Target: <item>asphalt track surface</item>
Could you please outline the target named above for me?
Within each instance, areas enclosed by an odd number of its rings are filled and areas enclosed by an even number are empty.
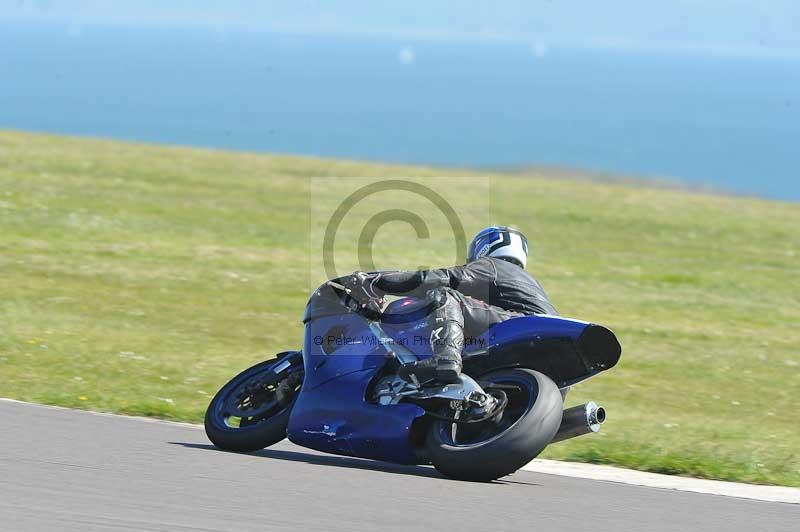
[[[5,531],[271,531],[275,530],[374,531],[397,530],[609,531],[796,532],[800,529],[800,505],[757,501],[574,478],[523,471],[497,482],[484,484],[451,481],[441,477],[430,467],[401,466],[312,452],[286,442],[255,454],[233,454],[215,450],[198,427],[0,401],[0,530]]]

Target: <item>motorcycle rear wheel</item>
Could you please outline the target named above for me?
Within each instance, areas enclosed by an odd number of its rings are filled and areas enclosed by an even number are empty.
[[[297,352],[280,353],[277,358],[257,364],[241,372],[218,391],[207,408],[205,418],[205,432],[213,444],[223,450],[237,452],[252,452],[273,445],[286,437],[291,410],[300,388],[303,374],[302,356]],[[283,383],[284,387],[280,393],[284,396],[281,402],[277,389]]]
[[[487,389],[493,384],[502,385],[509,401],[499,421],[489,421],[473,425],[456,424],[443,420],[435,420],[429,430],[426,443],[429,451],[431,461],[438,471],[448,477],[459,480],[487,482],[513,473],[536,457],[551,441],[559,428],[563,411],[562,397],[555,383],[544,374],[528,369],[504,369],[477,378]]]

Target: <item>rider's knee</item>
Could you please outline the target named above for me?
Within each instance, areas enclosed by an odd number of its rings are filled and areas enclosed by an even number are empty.
[[[427,291],[426,296],[430,301],[434,302],[437,307],[440,307],[444,305],[448,302],[448,299],[453,297],[452,293],[454,289],[447,287],[438,287]]]
[[[454,322],[459,324],[463,327],[464,318],[462,309],[456,291],[448,287],[433,289],[427,292],[427,298],[431,303],[429,307],[430,317],[434,323],[450,322]]]

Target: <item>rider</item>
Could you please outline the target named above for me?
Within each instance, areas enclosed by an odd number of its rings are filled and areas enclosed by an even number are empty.
[[[423,298],[428,306],[432,357],[402,366],[398,375],[409,381],[449,383],[458,382],[462,367],[461,356],[466,334],[469,339],[485,332],[490,326],[514,317],[533,314],[558,314],[540,284],[524,269],[527,263],[528,245],[526,237],[518,230],[503,226],[491,226],[480,231],[473,239],[468,250],[467,264],[450,268],[408,272],[384,272],[374,275],[356,272],[346,282],[354,297],[361,299],[365,306],[374,309],[376,300],[382,303],[383,294],[401,295]]]

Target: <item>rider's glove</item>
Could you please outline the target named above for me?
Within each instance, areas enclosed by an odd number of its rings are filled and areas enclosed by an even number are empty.
[[[349,295],[357,304],[361,313],[369,319],[376,319],[381,315],[382,307],[384,302],[383,298],[377,295],[373,287],[373,285],[377,277],[361,271],[357,271],[345,278],[343,283]]]

